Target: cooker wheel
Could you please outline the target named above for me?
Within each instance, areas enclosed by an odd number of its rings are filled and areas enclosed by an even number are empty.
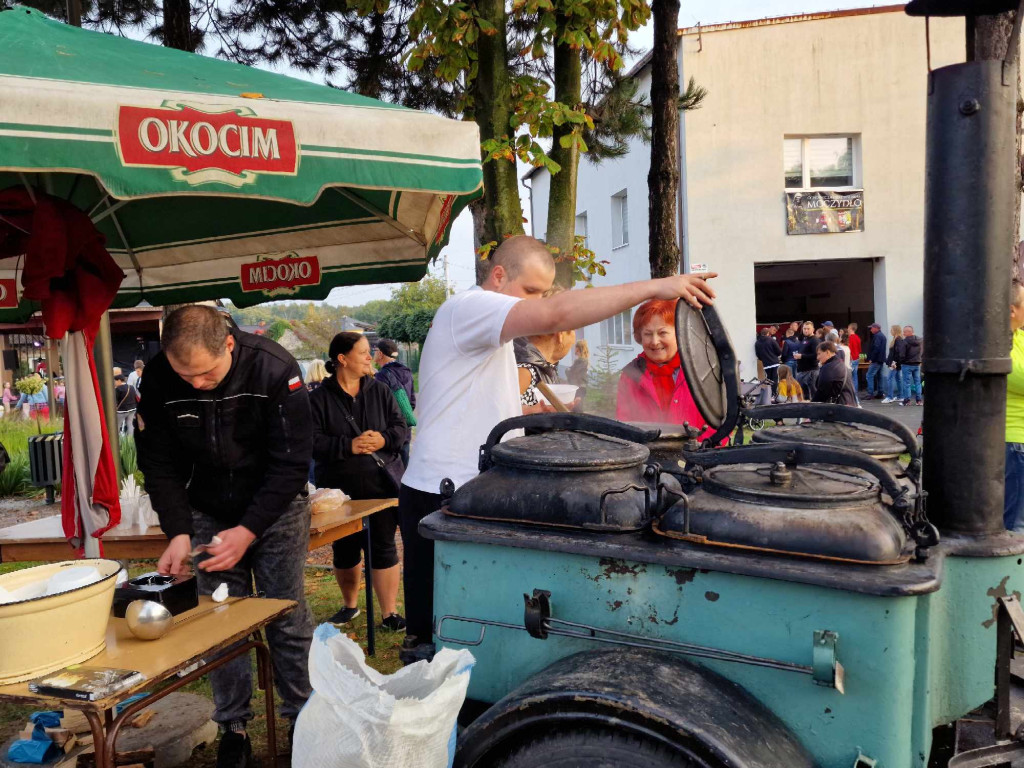
[[[623,731],[586,728],[543,733],[519,746],[505,757],[491,764],[495,768],[725,768],[719,761],[709,762],[703,759],[677,751],[651,740]]]

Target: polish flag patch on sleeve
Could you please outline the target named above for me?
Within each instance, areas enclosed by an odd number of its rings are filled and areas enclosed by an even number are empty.
[[[289,391],[295,391],[301,388],[302,384],[300,377],[296,376],[288,380],[288,387]]]

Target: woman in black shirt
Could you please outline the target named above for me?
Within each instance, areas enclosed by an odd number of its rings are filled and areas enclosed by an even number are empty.
[[[314,428],[314,470],[317,487],[339,488],[354,499],[390,498],[396,496],[403,470],[400,452],[408,437],[408,429],[397,403],[389,388],[374,379],[369,342],[362,334],[342,332],[331,341],[327,370],[331,375],[310,396]],[[385,629],[396,631],[405,628],[405,619],[397,613],[396,604],[400,576],[395,539],[397,520],[394,508],[372,514],[369,518],[374,589],[377,594]],[[359,532],[333,543],[335,573],[344,601],[342,608],[327,621],[344,625],[359,615],[358,602],[361,551],[366,549],[366,534]]]

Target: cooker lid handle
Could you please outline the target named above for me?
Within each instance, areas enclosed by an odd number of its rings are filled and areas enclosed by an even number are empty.
[[[502,421],[492,429],[485,444],[480,447],[479,470],[482,472],[491,467],[491,450],[508,432],[519,429],[530,429],[542,431],[567,430],[591,432],[642,444],[648,443],[660,437],[660,429],[646,430],[624,424],[618,421],[588,414],[570,413],[541,413],[515,417]]]

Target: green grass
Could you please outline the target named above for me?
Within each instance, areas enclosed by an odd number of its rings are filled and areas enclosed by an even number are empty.
[[[339,608],[341,602],[340,593],[331,571],[327,569],[307,568],[305,586],[306,597],[313,615],[315,626],[321,623]],[[392,673],[402,667],[397,655],[405,634],[384,631],[378,627],[376,634],[376,655],[367,659],[370,666],[383,673]],[[4,743],[23,727],[33,709],[0,702],[0,744]],[[255,716],[248,729],[253,745],[254,754],[263,756],[266,743],[266,723],[263,692],[255,688],[252,705]],[[362,613],[343,630],[365,649],[367,640],[365,604],[365,592],[360,590],[359,605]],[[212,768],[216,762],[216,744],[211,747],[197,750],[189,764],[190,768]],[[212,692],[208,679],[204,677],[181,690],[212,699]],[[154,569],[155,561],[132,561],[129,565],[129,574],[134,576]],[[277,723],[278,747],[282,750],[286,746],[288,724],[278,714]],[[0,574],[36,565],[40,563],[0,563]],[[398,601],[398,611],[404,614],[404,599],[400,590]],[[279,711],[280,699],[275,695],[275,706]],[[376,618],[379,626],[379,608],[375,605]],[[254,688],[256,679],[255,664],[253,660],[253,672]]]

